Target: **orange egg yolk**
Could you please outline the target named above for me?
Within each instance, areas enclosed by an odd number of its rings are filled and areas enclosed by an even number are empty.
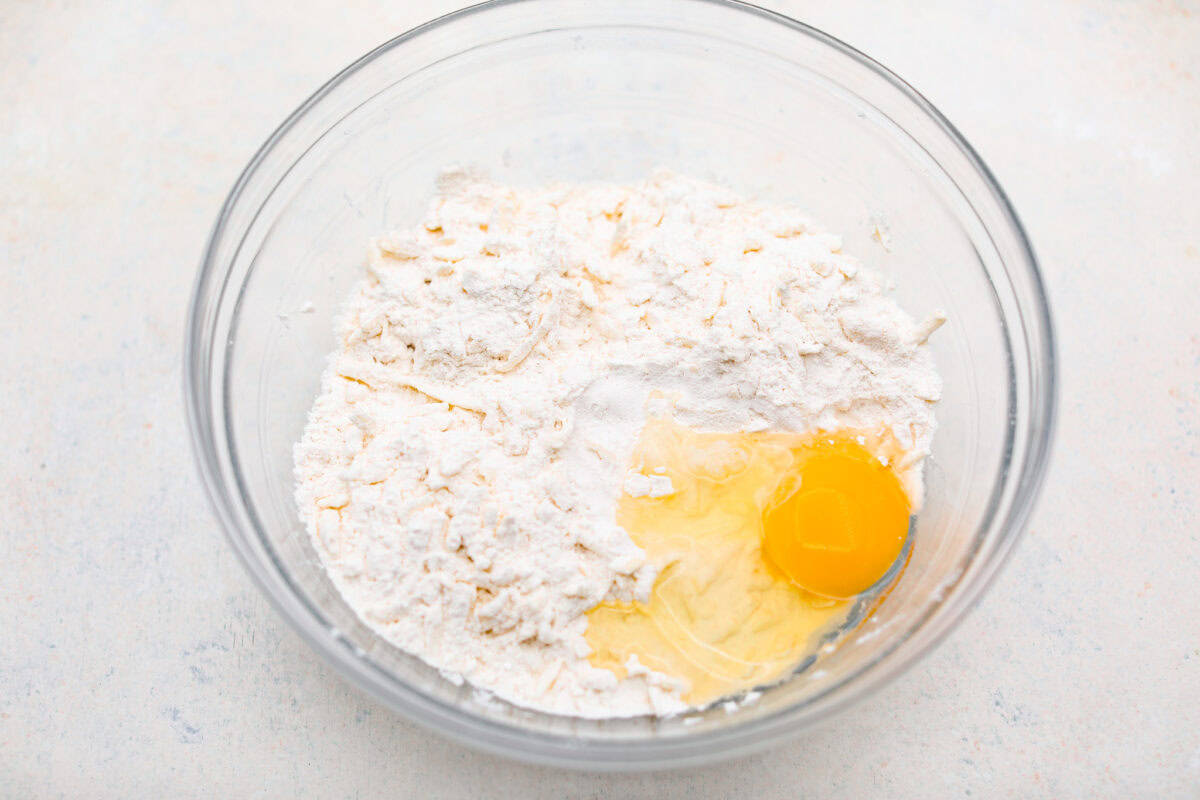
[[[871,588],[887,573],[902,551],[909,530],[910,504],[897,475],[855,440],[845,438],[821,439],[798,451],[795,470],[783,480],[763,515],[763,551],[765,556],[796,585],[820,595],[839,599],[850,598]]]

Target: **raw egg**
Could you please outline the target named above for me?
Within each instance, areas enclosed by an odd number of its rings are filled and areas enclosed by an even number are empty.
[[[902,551],[910,508],[899,478],[851,434],[818,437],[791,433],[721,433],[694,431],[665,419],[649,421],[635,448],[630,470],[669,487],[670,491],[634,496],[624,492],[617,503],[617,520],[659,570],[656,582],[645,601],[603,602],[589,611],[586,638],[591,648],[590,663],[625,677],[635,664],[680,680],[685,701],[697,705],[783,678],[847,618],[853,596],[877,583]]]

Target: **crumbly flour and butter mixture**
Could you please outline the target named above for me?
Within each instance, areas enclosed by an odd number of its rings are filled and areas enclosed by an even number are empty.
[[[796,439],[847,431],[904,490],[904,515],[920,506],[922,460],[928,452],[941,385],[925,342],[942,318],[916,323],[885,295],[880,279],[841,251],[841,242],[792,208],[753,203],[719,187],[663,171],[636,185],[501,186],[464,169],[445,172],[423,223],[372,242],[366,279],[352,292],[339,322],[339,340],[295,455],[298,506],[326,569],[348,604],[381,636],[458,680],[520,705],[556,713],[593,717],[673,713],[786,675],[846,613],[849,601],[812,594],[762,558],[760,505],[799,451]],[[831,519],[845,511],[828,491],[797,512]]]

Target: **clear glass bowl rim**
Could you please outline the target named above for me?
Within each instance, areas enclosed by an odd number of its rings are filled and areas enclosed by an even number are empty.
[[[212,332],[207,311],[221,302],[228,273],[218,259],[218,248],[234,210],[261,163],[281,139],[325,97],[356,72],[385,53],[437,28],[499,8],[538,0],[491,0],[444,15],[392,38],[350,64],[323,85],[280,124],[242,171],[222,206],[207,243],[194,285],[186,323],[183,362],[184,399],[194,456],[207,495],[229,542],[254,582],[288,623],[350,683],[419,723],[470,746],[535,763],[596,770],[651,769],[705,763],[756,751],[827,718],[895,679],[944,639],[979,599],[1011,555],[1036,502],[1049,461],[1057,410],[1057,367],[1055,337],[1044,283],[1030,241],[1013,207],[988,167],[953,125],[915,89],[875,60],[824,32],[779,13],[737,0],[686,0],[759,16],[847,56],[882,77],[937,125],[973,167],[992,196],[1021,252],[1032,303],[1022,306],[1022,332],[1027,335],[1032,383],[1028,423],[1016,433],[1025,437],[1026,455],[1014,477],[1016,488],[1007,507],[991,509],[1000,514],[995,550],[965,586],[961,581],[938,618],[923,617],[913,628],[924,640],[903,653],[887,651],[820,694],[774,714],[717,730],[653,739],[588,739],[535,732],[487,719],[429,697],[356,654],[354,648],[321,620],[320,612],[291,587],[281,565],[271,556],[262,531],[245,529],[235,509],[245,500],[238,486],[226,476],[212,418]],[[1006,271],[1018,266],[1004,261]]]

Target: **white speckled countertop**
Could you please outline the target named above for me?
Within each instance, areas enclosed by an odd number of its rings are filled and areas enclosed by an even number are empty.
[[[1058,325],[1062,384],[1060,433],[1051,472],[1029,534],[1000,580],[951,638],[896,683],[815,732],[758,757],[690,772],[600,777],[511,764],[433,737],[350,689],[270,610],[223,541],[193,470],[181,408],[180,355],[185,304],[205,235],[236,173],[274,126],[329,75],[385,38],[453,7],[454,2],[329,2],[298,14],[292,2],[7,2],[0,11],[0,260],[0,507],[0,797],[210,796],[660,798],[1200,796],[1200,78],[1200,4],[1177,1],[787,3],[774,6],[843,38],[896,70],[939,106],[986,158],[1021,213],[1041,257]]]

